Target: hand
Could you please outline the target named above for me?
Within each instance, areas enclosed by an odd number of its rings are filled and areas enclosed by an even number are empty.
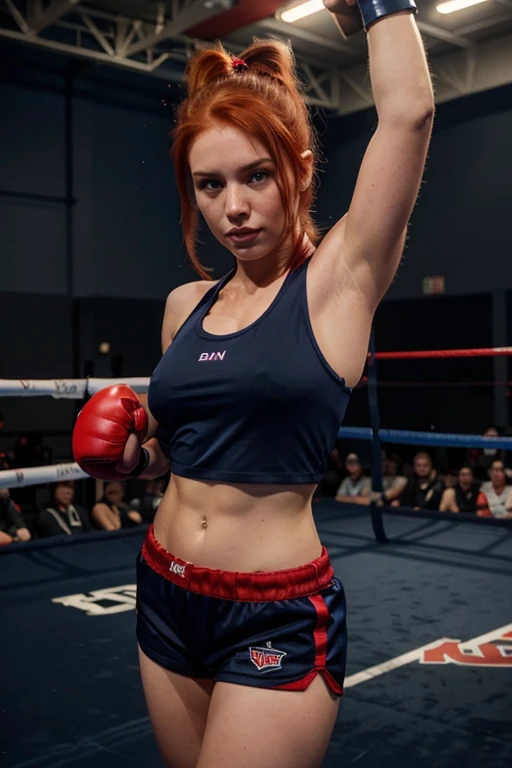
[[[362,17],[356,0],[323,0],[324,5],[327,10],[334,14],[334,18],[342,36],[345,39],[359,32],[363,27]]]
[[[15,541],[27,542],[30,541],[31,537],[30,533],[27,528],[19,528],[16,532]]]
[[[134,391],[126,385],[122,384],[105,388],[94,395],[86,404],[78,416],[73,433],[72,447],[75,460],[88,474],[99,479],[110,480],[123,480],[131,473],[137,464],[140,453],[140,447],[148,430],[148,420],[144,407]]]
[[[347,7],[352,7],[357,6],[357,0],[323,0],[324,6],[332,13],[346,13]]]

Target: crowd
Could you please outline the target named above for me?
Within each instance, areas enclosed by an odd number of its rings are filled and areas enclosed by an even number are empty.
[[[334,494],[336,501],[360,505],[369,505],[373,500],[377,505],[412,508],[416,510],[426,509],[444,512],[473,514],[481,517],[512,518],[512,468],[508,467],[504,453],[494,449],[468,450],[464,463],[458,469],[442,473],[435,468],[431,455],[424,451],[416,452],[410,464],[404,461],[396,454],[389,456],[384,450],[382,456],[382,493],[372,490],[372,482],[356,453],[349,452],[342,463],[337,447],[331,454],[331,476],[329,480],[331,487],[337,471],[344,476],[338,484]],[[490,427],[484,434],[491,437],[498,434],[494,427]]]
[[[124,500],[125,488],[122,483],[115,481],[103,483],[103,493],[90,510],[75,501],[75,490],[76,486],[74,481],[61,481],[52,485],[48,504],[40,510],[30,526],[26,521],[22,507],[14,501],[8,489],[0,489],[0,546],[22,541],[26,542],[32,539],[66,535],[70,536],[95,531],[112,531],[152,522],[165,488],[166,478],[144,482],[143,493],[127,502]]]
[[[365,506],[373,502],[385,506],[435,510],[448,513],[467,513],[483,517],[512,518],[512,468],[511,455],[492,448],[468,450],[461,466],[456,471],[446,466],[446,456],[419,451],[408,461],[396,453],[382,452],[382,492],[373,491],[369,469],[354,451],[348,452],[343,461],[341,447],[335,447],[330,454],[327,472],[314,497],[333,495],[336,501]],[[140,494],[130,500],[125,501],[126,487],[118,481],[104,483],[100,497],[90,508],[75,501],[76,486],[73,481],[63,481],[51,485],[46,503],[41,505],[36,498],[37,486],[29,486],[10,490],[0,489],[0,546],[33,539],[106,530],[111,531],[152,522],[168,481],[167,477],[145,482]],[[7,454],[0,454],[0,469],[13,469],[51,463],[38,436],[21,435]],[[490,426],[483,434],[489,437],[498,436],[498,429]]]

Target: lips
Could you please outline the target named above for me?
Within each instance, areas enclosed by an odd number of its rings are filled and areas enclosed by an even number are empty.
[[[257,237],[262,230],[247,230],[240,233],[234,232],[228,235],[234,243],[239,244],[245,244],[252,243]]]

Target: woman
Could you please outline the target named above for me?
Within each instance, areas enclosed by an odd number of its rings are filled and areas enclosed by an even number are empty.
[[[103,496],[97,501],[92,510],[91,515],[92,520],[96,528],[102,530],[117,530],[121,528],[131,527],[142,523],[142,519],[140,513],[136,510],[130,509],[129,505],[124,502],[124,488],[122,484],[118,482],[107,482],[104,487]]]
[[[321,765],[338,711],[345,662],[345,618],[343,588],[334,575],[314,525],[310,500],[322,476],[351,392],[364,370],[371,320],[398,267],[425,163],[434,110],[429,72],[410,1],[382,0],[377,21],[372,2],[360,0],[368,31],[371,72],[380,123],[365,155],[350,208],[321,242],[310,215],[314,189],[315,146],[305,104],[295,78],[290,50],[276,41],[258,41],[233,61],[221,47],[199,53],[188,65],[188,96],[177,116],[173,150],[185,240],[192,263],[204,280],[178,287],[168,297],[162,331],[163,356],[150,381],[149,409],[160,426],[156,437],[138,397],[124,384],[98,393],[86,404],[77,421],[73,443],[76,460],[92,475],[158,477],[168,469],[170,449],[172,477],[138,561],[138,634],[143,683],[154,731],[166,765],[174,768],[277,767],[308,768]],[[194,243],[199,212],[216,238],[235,256],[236,267],[213,286],[195,256]],[[333,12],[345,4],[324,0]]]
[[[38,515],[38,533],[41,538],[60,535],[72,535],[90,532],[92,529],[87,510],[74,503],[74,481],[64,481],[54,484],[49,506]]]

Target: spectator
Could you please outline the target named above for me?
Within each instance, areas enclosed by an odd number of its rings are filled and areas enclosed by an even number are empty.
[[[437,476],[437,472],[433,469],[431,457],[425,452],[419,452],[415,454],[413,462],[414,472],[413,477],[409,479],[400,497],[400,505],[412,507],[417,510],[425,508],[438,510],[444,489],[443,481]]]
[[[23,541],[29,541],[31,536],[20,513],[16,508],[10,496],[9,490],[5,489],[0,489],[0,547],[14,542]]]
[[[371,487],[371,479],[363,475],[363,468],[358,456],[354,453],[349,453],[345,460],[345,468],[348,475],[341,483],[338,489],[335,497],[336,501],[354,504],[368,505],[370,503]]]
[[[374,494],[373,496],[379,505],[386,504],[396,506],[399,504],[398,500],[408,482],[406,477],[398,474],[398,461],[394,458],[388,459],[385,454],[382,457],[382,482],[383,492]]]
[[[476,479],[482,481],[488,481],[489,477],[489,471],[494,460],[504,460],[504,451],[495,448],[473,449],[468,449],[467,460],[467,464],[472,468]],[[499,437],[498,429],[494,426],[488,426],[482,436],[492,438]]]
[[[129,505],[123,502],[124,494],[124,486],[119,482],[115,481],[105,482],[103,495],[93,507],[91,515],[94,525],[101,530],[117,530],[121,528],[130,527],[142,523],[142,518],[140,514],[137,510],[130,509]]]
[[[129,504],[129,507],[140,514],[142,523],[152,523],[160,502],[163,497],[163,492],[165,485],[165,477],[152,480],[147,480],[144,485],[144,493],[139,497],[132,499]]]
[[[87,511],[82,507],[74,503],[74,481],[62,481],[53,486],[50,505],[39,514],[38,521],[38,534],[42,538],[60,535],[72,535],[90,532],[92,528]]]
[[[512,490],[506,484],[506,478],[504,462],[499,459],[492,462],[489,474],[490,476],[490,481],[482,484],[477,500],[477,515],[483,517],[512,518]]]
[[[8,453],[8,462],[11,468],[18,469],[40,466],[49,463],[50,454],[42,445],[42,439],[40,433],[25,433],[18,437],[13,447]],[[37,503],[37,485],[27,485],[13,488],[11,494],[13,502],[20,508],[29,528],[35,536],[37,532],[37,522],[41,511]]]
[[[450,488],[446,488],[443,493],[439,509],[441,512],[464,513],[476,514],[477,508],[477,500],[480,484],[474,481],[474,476],[471,467],[463,466],[459,471],[456,485]]]

